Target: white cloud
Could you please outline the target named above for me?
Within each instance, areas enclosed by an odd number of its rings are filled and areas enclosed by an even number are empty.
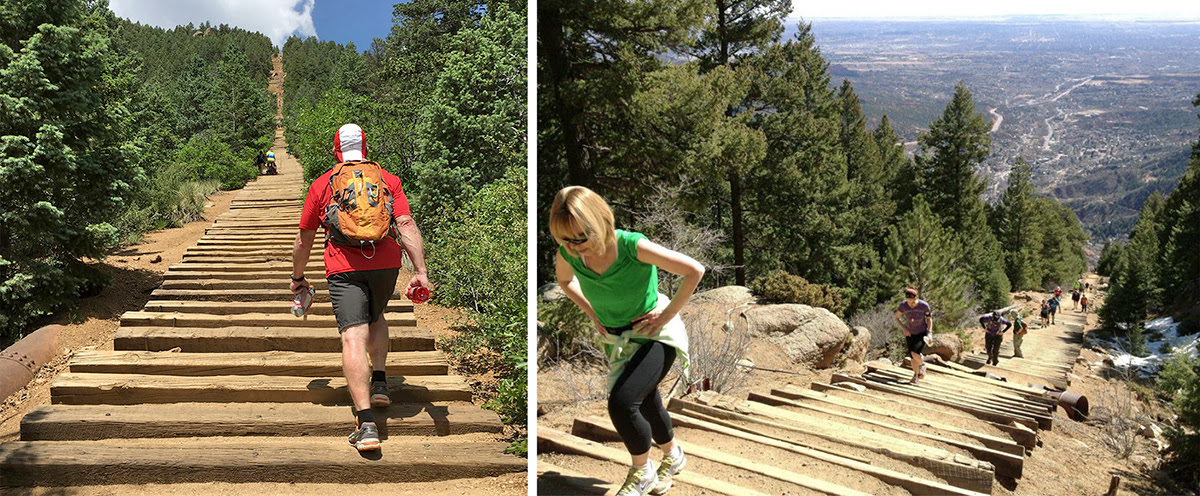
[[[135,21],[168,29],[191,23],[198,25],[206,21],[214,25],[224,24],[262,33],[280,48],[288,37],[294,34],[300,36],[317,36],[312,17],[315,0],[111,0],[110,7],[117,15]]]

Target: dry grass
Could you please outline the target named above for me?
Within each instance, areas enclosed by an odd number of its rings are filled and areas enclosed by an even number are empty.
[[[1122,381],[1110,381],[1097,397],[1093,398],[1088,424],[1098,427],[1094,435],[1099,442],[1121,459],[1127,458],[1136,452],[1142,426],[1149,424],[1152,420],[1141,405],[1137,395],[1121,385]]]
[[[734,393],[743,385],[748,375],[748,371],[738,366],[738,362],[745,358],[744,353],[750,348],[751,340],[743,314],[748,305],[744,304],[729,308],[722,304],[705,304],[690,312],[684,319],[688,334],[691,368],[689,386],[701,387],[707,378],[709,389],[724,393]]]

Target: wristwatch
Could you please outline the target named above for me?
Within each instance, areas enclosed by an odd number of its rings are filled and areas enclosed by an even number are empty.
[[[292,276],[290,274],[289,276],[293,282],[298,282],[302,281],[306,279],[303,275],[298,278],[294,277],[290,277]]]

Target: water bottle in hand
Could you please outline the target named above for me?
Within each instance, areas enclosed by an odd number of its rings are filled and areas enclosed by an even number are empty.
[[[410,286],[406,292],[406,296],[414,303],[422,303],[426,301],[430,298],[430,292],[428,288],[421,286]]]
[[[303,290],[295,296],[291,310],[291,313],[298,318],[305,316],[315,297],[316,288],[309,286],[304,290]]]

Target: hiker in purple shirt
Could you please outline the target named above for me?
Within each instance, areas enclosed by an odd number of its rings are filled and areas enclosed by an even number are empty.
[[[900,303],[895,315],[897,321],[901,328],[911,357],[911,365],[915,374],[909,382],[915,384],[925,377],[926,368],[922,354],[925,347],[931,339],[933,323],[931,313],[931,307],[928,302],[918,299],[918,290],[910,286],[905,291],[905,301]]]
[[[1011,322],[1003,318],[998,310],[980,317],[979,321],[985,332],[985,347],[988,356],[987,365],[999,365],[999,353],[1003,338],[1003,333],[1009,330],[1012,326]]]

